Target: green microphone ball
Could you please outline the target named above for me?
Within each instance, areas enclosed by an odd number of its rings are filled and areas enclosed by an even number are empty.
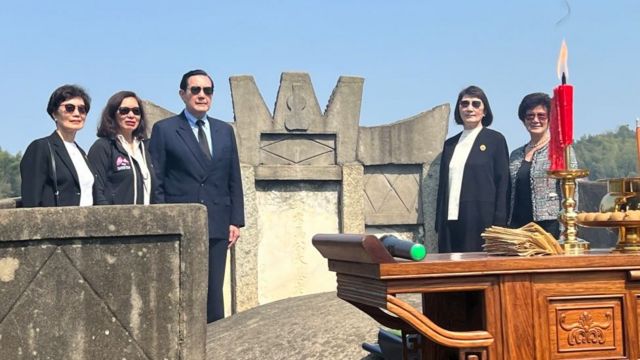
[[[415,243],[411,241],[400,239],[395,236],[391,235],[386,235],[379,238],[383,245],[392,256],[397,257],[403,258],[416,261],[420,261],[424,259],[426,255],[426,249],[424,245]]]

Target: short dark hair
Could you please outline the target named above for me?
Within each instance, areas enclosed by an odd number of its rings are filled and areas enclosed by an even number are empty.
[[[119,91],[110,97],[105,107],[102,112],[101,119],[98,127],[97,134],[98,137],[115,138],[119,132],[120,128],[116,117],[116,113],[122,102],[126,98],[132,97],[136,99],[140,108],[140,121],[138,127],[133,132],[133,137],[142,140],[146,137],[146,121],[143,104],[140,98],[132,91]]]
[[[77,85],[71,85],[67,84],[56,88],[51,95],[47,107],[47,112],[51,118],[55,120],[53,114],[57,111],[59,107],[63,102],[76,97],[79,97],[83,99],[87,114],[89,113],[90,107],[91,99],[87,92],[81,87]]]
[[[492,112],[487,96],[481,88],[472,85],[462,90],[459,94],[456,103],[454,113],[454,119],[457,124],[463,124],[463,121],[461,117],[459,107],[461,99],[465,96],[476,97],[480,99],[483,102],[485,110],[485,115],[481,121],[482,124],[485,128],[491,125],[493,120],[493,116]]]
[[[195,69],[197,70],[192,70],[188,72],[183,75],[180,84],[180,89],[182,90],[186,90],[187,88],[188,80],[190,77],[200,75],[207,76],[211,82],[212,86],[213,87],[214,87],[214,83],[212,79],[208,74],[208,73],[203,70],[199,69]]]
[[[526,113],[530,110],[538,106],[543,106],[549,114],[551,105],[551,101],[550,97],[545,93],[539,92],[529,94],[524,97],[521,102],[518,109],[518,116],[523,123],[525,121]]]

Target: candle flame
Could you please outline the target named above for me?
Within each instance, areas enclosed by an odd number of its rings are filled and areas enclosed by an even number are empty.
[[[568,68],[568,51],[566,43],[564,39],[563,39],[557,63],[557,74],[559,80],[560,78],[561,80],[563,73],[567,79],[569,75]]]

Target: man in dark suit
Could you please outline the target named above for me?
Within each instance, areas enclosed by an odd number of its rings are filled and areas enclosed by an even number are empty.
[[[244,205],[238,152],[233,129],[230,125],[220,120],[206,116],[212,104],[214,84],[210,76],[203,70],[195,70],[185,73],[181,80],[179,94],[185,104],[185,109],[179,115],[162,120],[155,124],[153,128],[149,148],[157,178],[154,194],[154,201],[158,203],[200,203],[206,205],[208,212],[209,242],[209,269],[207,307],[207,323],[213,322],[224,317],[223,295],[222,291],[227,250],[233,246],[239,237],[239,228],[244,226]]]

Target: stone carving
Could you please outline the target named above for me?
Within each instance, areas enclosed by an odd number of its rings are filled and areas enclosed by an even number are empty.
[[[382,126],[360,128],[359,121],[364,79],[355,77],[340,77],[323,113],[320,108],[309,75],[304,73],[283,73],[272,117],[251,76],[235,76],[230,79],[240,157],[243,168],[253,167],[253,179],[243,176],[243,181],[255,181],[255,193],[245,195],[246,212],[256,214],[258,230],[242,238],[243,247],[258,247],[257,253],[237,252],[235,262],[256,272],[242,271],[242,276],[256,278],[257,287],[236,290],[248,299],[259,299],[260,304],[291,296],[313,293],[331,288],[330,279],[319,278],[309,281],[326,265],[321,258],[306,253],[313,232],[391,232],[418,242],[429,240],[433,249],[433,218],[425,219],[423,213],[434,214],[437,173],[433,168],[445,137],[449,112],[449,105],[442,105],[405,120]]]
[[[301,94],[301,85],[294,83],[292,86],[292,94],[288,96],[286,102],[289,113],[286,113],[285,120],[285,126],[288,131],[307,131],[309,127],[311,120],[309,117],[305,117],[303,111],[306,107],[307,103],[305,99]]]
[[[559,323],[563,330],[568,331],[567,340],[568,344],[572,346],[587,344],[603,344],[607,341],[606,339],[604,330],[608,329],[612,323],[612,315],[610,311],[603,314],[606,320],[604,323],[595,322],[590,312],[584,311],[579,317],[578,323],[566,324],[566,314],[561,314]]]
[[[304,134],[293,136],[286,134],[274,134],[266,133],[261,135],[260,154],[260,165],[335,165],[335,135],[329,134],[320,134],[310,135]]]
[[[423,221],[421,212],[420,193],[420,166],[404,166],[389,165],[366,167],[364,177],[365,211],[365,224],[370,225],[397,224],[417,224]]]

